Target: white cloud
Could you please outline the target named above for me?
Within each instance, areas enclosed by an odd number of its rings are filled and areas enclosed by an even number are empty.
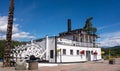
[[[27,32],[18,32],[20,33],[16,33],[12,35],[13,39],[17,39],[18,40],[26,38],[29,39],[36,38],[33,36],[28,36],[31,34]]]
[[[19,30],[19,25],[17,24],[13,24],[13,28],[12,33],[13,33],[12,38],[14,40],[20,40],[26,38],[24,39],[36,38],[34,36],[30,36],[30,33],[22,31]],[[8,17],[6,16],[0,16],[0,39],[2,40],[6,38],[7,25],[8,21]],[[16,21],[16,18],[13,20]]]
[[[106,47],[116,46],[120,45],[120,31],[116,32],[106,33],[101,35],[100,44],[101,47],[105,46]]]
[[[103,30],[107,28],[119,26],[120,25],[119,21],[118,23],[111,24],[104,26],[98,28],[98,30]]]
[[[0,16],[0,34],[5,34],[7,30],[8,17],[6,16]],[[13,24],[13,33],[15,33],[19,31],[18,28],[19,25],[17,24]],[[14,21],[16,20],[15,18]]]
[[[7,17],[6,16],[2,16],[2,18],[0,15],[0,34],[4,34],[6,32],[7,26]]]
[[[32,39],[37,38],[35,36],[31,36],[30,33],[26,32],[17,32],[19,33],[14,33],[12,36],[13,41],[14,40],[18,40],[19,41],[23,39]],[[6,35],[2,35],[1,37],[0,35],[0,40],[5,40],[6,39]]]

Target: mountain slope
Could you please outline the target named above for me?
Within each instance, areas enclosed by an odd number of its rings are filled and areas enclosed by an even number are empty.
[[[103,55],[109,55],[109,52],[111,56],[120,57],[120,46],[113,46],[115,47],[103,48],[102,47],[102,51],[105,51],[105,54]]]

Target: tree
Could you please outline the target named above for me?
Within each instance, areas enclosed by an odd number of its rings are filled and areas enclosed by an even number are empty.
[[[97,31],[97,28],[93,27],[91,21],[93,18],[94,17],[90,17],[88,18],[87,19],[85,25],[83,28],[83,30],[87,32],[87,34],[92,34],[93,35],[94,34],[95,35]]]
[[[95,46],[95,40],[97,36],[96,34],[97,30],[97,28],[93,27],[91,21],[93,18],[94,17],[90,17],[86,19],[86,22],[84,27],[83,28],[84,31],[87,32],[88,35],[92,35],[93,37],[93,41],[92,39],[93,45],[94,48]]]
[[[5,52],[4,49],[6,46],[6,40],[0,40],[0,58],[3,58]],[[24,45],[28,42],[22,42],[16,41],[12,41],[11,48],[11,49],[15,47],[13,46]]]

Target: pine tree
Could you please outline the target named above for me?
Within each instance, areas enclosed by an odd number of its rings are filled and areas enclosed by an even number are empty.
[[[91,21],[93,18],[94,17],[91,17],[87,18],[85,25],[83,28],[83,30],[87,32],[87,34],[91,34],[89,35],[93,34],[91,35],[96,35],[97,29],[98,28],[93,27]]]

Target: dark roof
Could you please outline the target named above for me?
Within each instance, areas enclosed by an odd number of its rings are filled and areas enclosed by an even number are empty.
[[[84,30],[80,29],[76,29],[74,30],[69,31],[71,32],[66,31],[68,32],[62,32],[58,34],[61,36],[70,35],[82,33],[81,32]]]
[[[84,34],[82,33],[86,31],[82,29],[76,29],[74,30],[73,30],[69,32],[67,31],[68,32],[63,32],[59,33],[59,36],[65,36],[77,34]],[[95,36],[98,38],[99,38],[101,37],[95,34],[90,34],[88,35]]]

